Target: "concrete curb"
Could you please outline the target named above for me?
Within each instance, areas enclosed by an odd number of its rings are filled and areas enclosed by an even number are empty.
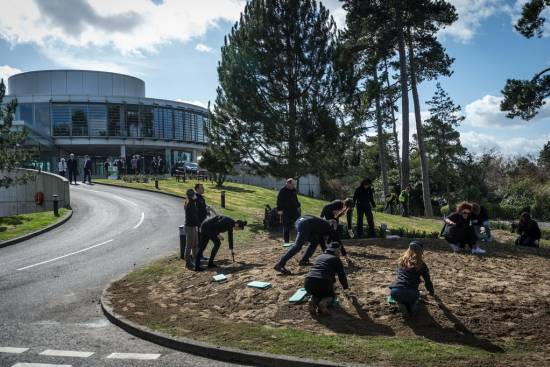
[[[255,366],[278,367],[284,366],[307,367],[335,367],[339,366],[358,367],[366,367],[367,365],[359,364],[337,363],[320,360],[315,360],[281,355],[277,355],[259,352],[253,352],[206,343],[187,338],[179,337],[173,337],[163,333],[158,332],[128,320],[114,312],[108,299],[108,291],[112,284],[111,282],[105,289],[102,294],[100,300],[102,310],[109,321],[131,334],[137,337],[162,346],[211,359],[227,362],[231,362]]]
[[[184,196],[180,196],[176,194],[160,191],[147,189],[145,188],[131,187],[119,185],[108,183],[98,182],[94,181],[93,184],[103,185],[108,186],[126,189],[128,189],[156,193],[165,195],[181,199],[185,199],[185,197]]]
[[[36,231],[29,233],[25,235],[8,240],[0,241],[0,248],[7,247],[27,240],[34,237],[52,230],[60,226],[66,222],[72,217],[73,213],[72,209],[68,209],[68,213],[59,221],[51,225]]]

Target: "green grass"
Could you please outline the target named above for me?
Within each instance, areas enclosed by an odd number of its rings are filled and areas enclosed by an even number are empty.
[[[54,216],[53,211],[42,212],[18,215],[7,217],[0,217],[0,229],[5,228],[0,233],[0,241],[9,240],[39,230],[57,222],[63,218],[68,211],[64,207],[59,209],[60,216],[58,217]]]
[[[208,204],[213,206],[218,213],[230,216],[235,219],[243,219],[248,221],[249,225],[245,231],[236,235],[237,240],[249,240],[254,233],[258,233],[263,227],[262,223],[265,205],[269,204],[273,208],[276,203],[277,191],[244,184],[232,183],[226,183],[223,188],[218,188],[213,184],[201,181],[205,186],[205,197]],[[431,232],[439,232],[441,228],[441,220],[415,217],[404,217],[397,215],[375,212],[374,216],[377,227],[382,223],[386,223],[389,228],[401,228],[412,230]],[[193,188],[196,182],[190,180],[185,183],[177,182],[172,178],[159,182],[160,191],[175,194],[184,197],[187,189]],[[299,195],[299,200],[302,207],[302,214],[319,215],[326,201],[305,196]],[[99,179],[95,182],[115,184],[120,186],[142,188],[157,192],[153,182],[145,183],[130,183],[118,180]],[[223,189],[226,193],[226,209],[220,209],[220,194]]]

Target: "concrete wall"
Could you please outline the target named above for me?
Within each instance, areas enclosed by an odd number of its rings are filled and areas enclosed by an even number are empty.
[[[12,177],[19,176],[27,172],[33,172],[35,179],[25,184],[11,186],[8,188],[0,188],[0,216],[8,216],[36,212],[53,210],[53,194],[59,195],[59,207],[70,207],[70,193],[68,180],[58,175],[46,172],[26,169],[19,169],[11,174]],[[36,192],[44,192],[44,201],[42,205],[35,205],[34,198]]]
[[[240,174],[242,175],[228,176],[227,180],[231,182],[253,185],[265,188],[278,190],[284,186],[286,182],[286,179],[277,179],[271,176],[264,176],[266,177],[244,174]],[[308,176],[300,177],[299,182],[299,194],[320,198],[320,181],[318,176],[309,175]]]

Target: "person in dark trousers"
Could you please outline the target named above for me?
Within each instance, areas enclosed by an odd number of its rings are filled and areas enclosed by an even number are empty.
[[[338,238],[342,238],[343,234],[343,226],[339,224],[339,218],[350,211],[353,211],[354,204],[353,199],[349,198],[343,200],[335,200],[325,205],[322,210],[320,217],[326,220],[334,219],[337,223]],[[341,243],[341,254],[345,257],[347,262],[350,262],[345,249]],[[349,219],[348,224],[348,229],[351,225]]]
[[[69,158],[67,161],[67,166],[69,182],[70,183],[74,182],[75,186],[77,184],[78,164],[77,160],[74,155],[75,154],[71,153]]]
[[[161,156],[159,156],[157,157],[158,167],[158,173],[162,175],[163,174],[165,173],[165,160],[162,159]]]
[[[124,164],[122,157],[116,161],[117,173],[117,179],[120,179],[123,172],[123,168]]]
[[[489,216],[488,212],[486,208],[476,203],[472,203],[472,209],[471,222],[474,228],[477,238],[483,242],[487,242],[492,241],[491,231],[490,227]],[[481,230],[482,226],[483,227],[485,235],[482,237]]]
[[[357,210],[357,235],[359,238],[363,237],[363,216],[366,216],[368,225],[369,237],[375,237],[374,221],[372,211],[376,206],[374,199],[373,191],[371,187],[372,181],[367,178],[362,181],[360,185],[355,191],[353,197],[353,201],[355,202]]]
[[[395,300],[402,311],[410,315],[414,314],[417,310],[420,298],[420,294],[418,288],[422,277],[424,284],[430,295],[434,296],[434,288],[430,276],[429,268],[423,260],[423,244],[417,241],[413,241],[399,259],[396,271],[396,280],[389,286],[390,290],[390,296]]]
[[[310,243],[299,263],[300,266],[312,265],[308,261],[319,244],[324,251],[325,247],[325,238],[327,235],[330,241],[338,241],[337,230],[337,223],[335,219],[327,220],[312,216],[304,216],[295,221],[295,226],[297,234],[294,243],[275,265],[274,269],[284,275],[291,274],[285,267],[286,263],[301,250],[306,243]]]
[[[410,190],[410,186],[406,186],[401,192],[398,199],[399,203],[401,207],[401,215],[406,218],[409,214],[409,202]]]
[[[311,296],[308,307],[311,315],[316,316],[318,311],[322,315],[330,315],[328,305],[335,299],[334,285],[337,275],[344,290],[348,290],[349,286],[346,274],[344,270],[343,264],[340,259],[341,245],[339,242],[332,242],[328,247],[321,255],[316,258],[314,264],[305,279],[304,283],[304,287]]]
[[[209,241],[212,241],[214,245],[209,258],[208,268],[213,268],[217,267],[214,262],[215,257],[221,245],[221,240],[223,240],[221,233],[228,232],[228,242],[232,255],[233,253],[233,230],[243,230],[247,223],[248,222],[240,220],[235,221],[230,217],[219,215],[206,219],[201,225],[201,231],[199,250],[195,260],[195,271],[203,271],[204,269],[200,267],[200,263],[204,251]]]
[[[88,183],[91,184],[91,178],[92,162],[88,155],[85,155],[84,168],[83,183],[86,183],[86,178],[88,178]]]
[[[152,172],[153,174],[157,174],[158,172],[158,163],[157,158],[153,156],[151,164]]]
[[[460,252],[465,250],[467,245],[470,249],[472,254],[485,254],[486,251],[482,249],[476,244],[477,238],[475,231],[471,223],[471,219],[472,207],[470,203],[466,202],[463,202],[457,205],[457,211],[450,214],[444,219],[445,225],[443,231],[443,235],[454,252]]]
[[[105,175],[106,178],[109,178],[109,170],[110,164],[108,160],[107,159],[104,163],[104,167]]]
[[[286,185],[280,189],[277,199],[277,210],[279,215],[282,219],[283,229],[283,237],[284,243],[290,243],[290,233],[292,225],[300,215],[300,209],[301,205],[298,199],[295,180],[292,177],[286,180]]]
[[[384,208],[384,212],[385,212],[389,209],[390,214],[394,214],[396,206],[398,205],[399,201],[398,202],[398,197],[396,193],[392,191],[391,193],[386,196],[386,204]]]
[[[184,256],[187,268],[194,268],[194,261],[197,257],[198,251],[198,229],[200,224],[196,202],[197,195],[194,190],[190,189],[186,191],[186,199],[184,207],[185,209],[185,222],[186,244]]]
[[[541,236],[541,232],[537,222],[533,220],[528,212],[523,212],[520,217],[519,223],[517,228],[517,232],[519,235],[515,242],[516,245],[521,246],[535,247],[539,247]]]

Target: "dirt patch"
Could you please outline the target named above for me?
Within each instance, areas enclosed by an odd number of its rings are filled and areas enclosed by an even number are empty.
[[[508,245],[494,244],[486,246],[489,254],[482,257],[463,254],[452,254],[442,240],[425,240],[425,259],[430,268],[436,293],[436,298],[424,295],[422,306],[417,316],[409,320],[405,319],[396,308],[387,304],[388,285],[394,278],[396,260],[409,243],[406,239],[393,240],[378,239],[348,242],[346,246],[353,263],[347,270],[350,286],[355,296],[348,298],[340,296],[340,305],[335,308],[331,317],[311,318],[305,305],[290,305],[288,299],[302,284],[308,269],[297,266],[299,255],[291,260],[287,267],[294,275],[281,277],[271,268],[285,250],[277,242],[266,240],[261,244],[239,249],[236,262],[232,263],[227,253],[220,253],[217,270],[197,273],[184,269],[181,263],[173,258],[165,263],[178,269],[148,283],[127,279],[115,283],[111,290],[114,310],[137,322],[147,322],[147,313],[158,309],[169,322],[190,314],[207,319],[254,323],[276,328],[285,327],[324,335],[377,336],[427,340],[439,343],[472,347],[500,356],[496,365],[550,365],[550,251],[546,249],[518,249]],[[254,280],[270,282],[273,287],[267,290],[258,290],[246,287],[247,283]],[[224,273],[229,279],[224,283],[213,283],[211,279],[217,273]]]

